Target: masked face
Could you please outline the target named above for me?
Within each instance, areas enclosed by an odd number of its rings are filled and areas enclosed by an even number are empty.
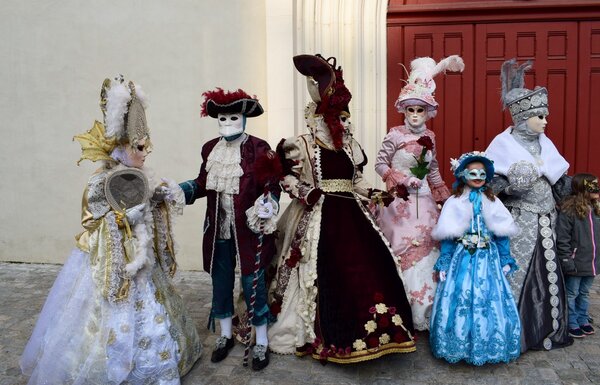
[[[408,106],[405,110],[406,121],[411,127],[416,128],[420,128],[424,124],[427,119],[427,114],[425,106]]]
[[[243,114],[236,113],[234,114],[218,114],[219,134],[227,139],[229,137],[239,135],[244,132],[244,121]]]
[[[350,118],[349,114],[345,114],[343,113],[339,115],[340,122],[344,128],[345,132],[348,133],[349,133],[350,127]]]
[[[143,167],[145,159],[149,152],[149,141],[145,138],[137,141],[135,146],[125,145],[125,159],[122,160],[122,162],[125,166],[139,168]]]
[[[527,129],[533,133],[539,134],[544,133],[547,123],[546,116],[544,115],[538,115],[540,116],[535,116],[528,119],[527,120]]]
[[[482,187],[486,182],[486,178],[487,174],[483,163],[479,162],[475,162],[468,164],[466,168],[463,173],[463,177],[466,183],[469,187],[476,188]]]

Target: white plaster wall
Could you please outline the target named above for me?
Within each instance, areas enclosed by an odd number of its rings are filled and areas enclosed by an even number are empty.
[[[155,149],[146,163],[158,174],[179,181],[195,178],[199,169],[201,144],[217,135],[216,121],[198,116],[202,92],[220,85],[226,89],[242,88],[268,104],[267,91],[265,0],[176,0],[167,2],[158,0],[62,0],[3,0],[0,4],[0,110],[0,178],[0,261],[63,262],[74,245],[73,236],[81,230],[79,222],[81,195],[88,177],[98,166],[86,161],[77,167],[80,151],[79,145],[71,140],[73,136],[90,128],[94,120],[103,118],[98,106],[99,89],[104,78],[120,73],[142,85],[151,100],[147,114]],[[201,269],[201,231],[205,204],[201,201],[187,208],[176,229],[180,248],[180,266],[184,269]],[[267,138],[267,116],[248,120],[248,132]]]
[[[80,156],[80,147],[70,138],[91,128],[93,121],[102,118],[98,105],[99,89],[104,78],[120,73],[142,85],[151,100],[147,115],[155,150],[146,161],[158,174],[179,181],[195,178],[201,164],[200,150],[203,143],[217,135],[216,121],[198,116],[202,92],[220,86],[226,89],[242,88],[260,99],[267,114],[248,121],[248,132],[266,139],[274,148],[281,138],[305,133],[303,110],[309,99],[304,78],[295,71],[291,56],[303,53],[318,53],[337,57],[344,70],[344,78],[354,97],[350,106],[357,137],[371,161],[365,175],[374,185],[379,183],[372,167],[378,147],[386,131],[385,108],[385,30],[386,0],[185,0],[79,1],[3,0],[0,4],[0,85],[0,136],[0,199],[0,261],[11,261],[63,263],[74,244],[73,236],[82,230],[79,223],[81,194],[89,176],[98,166],[86,161],[79,168],[75,164]],[[205,207],[204,199],[186,209],[176,226],[180,268],[201,269],[201,230]],[[290,200],[282,197],[282,210]]]

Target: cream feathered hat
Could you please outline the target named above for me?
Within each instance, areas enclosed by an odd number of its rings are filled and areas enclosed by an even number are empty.
[[[405,108],[411,105],[421,105],[426,106],[429,118],[434,117],[437,112],[438,104],[435,99],[434,94],[436,87],[434,77],[440,73],[448,71],[455,72],[462,72],[464,69],[464,63],[461,57],[457,55],[451,55],[437,63],[431,57],[423,57],[414,59],[411,63],[411,70],[407,83],[402,89],[398,98],[395,103],[395,106],[400,113],[405,113]]]

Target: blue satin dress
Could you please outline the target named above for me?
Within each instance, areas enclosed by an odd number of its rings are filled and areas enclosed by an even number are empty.
[[[510,256],[509,241],[507,237],[496,237],[486,228],[481,212],[481,191],[471,190],[469,199],[473,204],[473,214],[470,227],[460,239],[442,241],[440,257],[433,269],[447,272],[446,280],[438,284],[433,306],[430,329],[430,343],[433,355],[453,363],[463,360],[471,364],[480,365],[491,363],[508,362],[517,358],[520,354],[520,319],[512,292],[501,268],[508,264],[511,268],[511,272],[517,268],[514,259]]]

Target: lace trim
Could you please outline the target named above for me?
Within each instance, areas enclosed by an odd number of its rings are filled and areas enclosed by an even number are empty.
[[[257,213],[260,206],[260,201],[264,199],[263,195],[256,200],[254,205],[249,208],[246,212],[247,220],[246,222],[251,231],[257,234],[272,234],[277,228],[277,214],[279,210],[279,206],[276,200],[269,193],[267,198],[269,202],[273,205],[274,211],[274,215],[270,218],[262,218],[258,217]]]
[[[314,173],[316,178],[315,183],[315,185],[320,187],[321,182],[322,178],[322,170],[321,153],[321,149],[318,145],[314,144]]]
[[[169,248],[169,241],[173,239],[173,234],[168,230],[173,230],[169,222],[161,209],[154,209],[153,214],[156,240],[155,238],[156,248],[155,248],[159,264],[163,271],[171,278],[174,276],[176,269],[175,255],[171,254],[176,252],[174,243]]]
[[[305,334],[310,340],[314,340],[316,336],[314,329],[314,325],[316,318],[316,312],[317,306],[316,299],[318,290],[315,284],[317,277],[317,262],[319,238],[320,238],[322,201],[320,201],[314,206],[312,220],[309,221],[308,228],[304,239],[301,245],[301,252],[304,257],[302,262],[299,266],[298,278],[301,291],[304,292],[304,296],[300,296],[297,307],[297,312],[303,325],[296,325],[300,328],[304,328]]]
[[[216,145],[208,156],[206,169],[207,171],[207,177],[206,188],[212,190],[219,192],[225,192],[231,194],[239,194],[239,178],[243,175],[243,171],[240,165],[241,161],[240,142],[233,143],[229,143],[222,138]]]
[[[346,179],[322,179],[321,182],[321,189],[325,192],[353,192],[353,185],[352,180]]]
[[[114,303],[128,298],[128,295],[123,296],[120,292],[123,272],[123,268],[125,265],[125,260],[122,235],[119,229],[116,221],[114,212],[111,211],[106,214],[105,218],[110,235],[108,238],[108,250],[107,257],[108,259],[105,274],[105,282],[104,292],[105,296],[110,303]]]
[[[106,213],[110,211],[110,207],[106,199],[104,191],[105,187],[106,176],[107,176],[106,172],[102,172],[102,173],[94,175],[89,179],[88,184],[88,191],[87,196],[88,204],[88,208],[94,219],[98,219],[105,215]]]

